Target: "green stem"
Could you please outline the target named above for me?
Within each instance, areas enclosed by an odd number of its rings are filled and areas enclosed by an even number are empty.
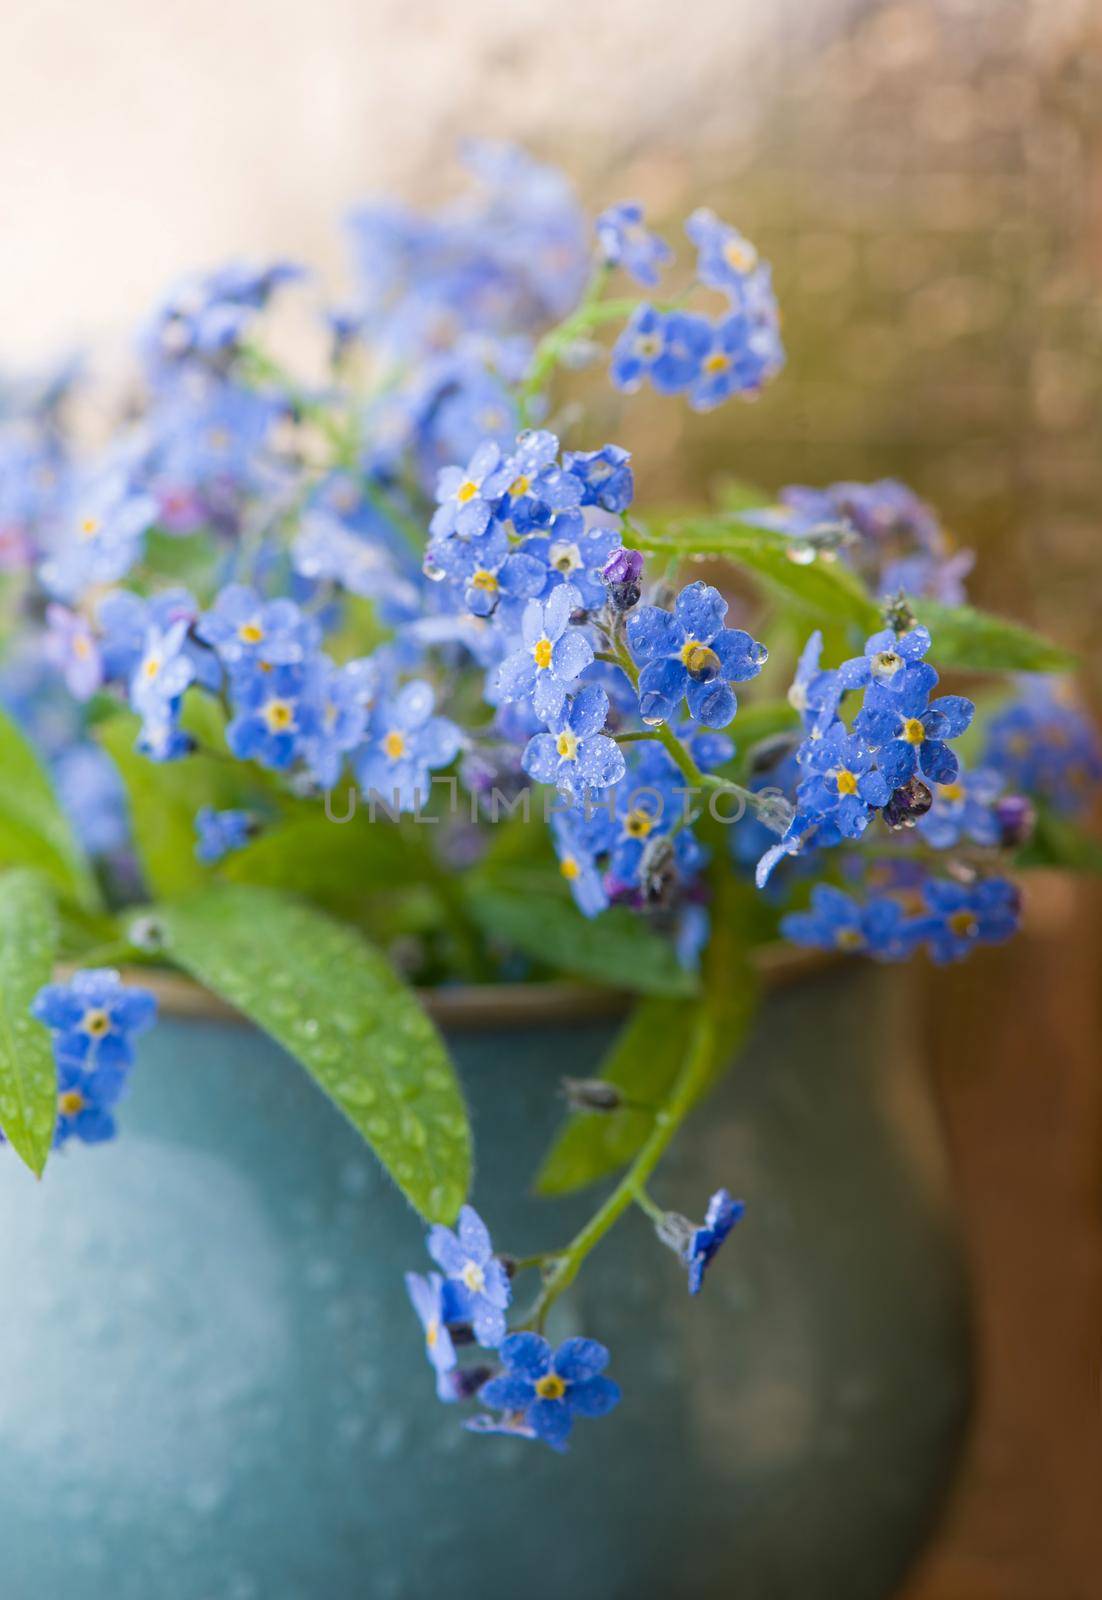
[[[588,1255],[631,1204],[642,1204],[646,1210],[645,1186],[703,1087],[712,1065],[714,1021],[708,1011],[702,1007],[697,1014],[689,1053],[663,1108],[657,1113],[654,1128],[627,1173],[598,1211],[565,1247],[523,1325],[541,1328],[552,1303],[572,1284]]]

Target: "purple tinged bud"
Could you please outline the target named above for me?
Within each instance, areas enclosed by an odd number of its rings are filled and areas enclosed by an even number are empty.
[[[1036,821],[1035,809],[1029,799],[1020,795],[1010,795],[999,799],[994,806],[995,817],[999,830],[999,841],[1002,848],[1011,849],[1022,846],[1031,837]]]
[[[644,558],[641,552],[625,547],[621,547],[614,551],[606,562],[601,571],[602,578],[606,584],[615,585],[630,583],[638,584],[643,574]]]
[[[929,788],[917,778],[912,778],[906,785],[894,791],[884,808],[883,814],[888,826],[896,830],[914,826],[917,820],[931,810],[933,796]]]

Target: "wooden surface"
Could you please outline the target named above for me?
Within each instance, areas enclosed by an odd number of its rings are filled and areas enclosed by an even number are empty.
[[[1099,1398],[1102,1339],[1102,997],[1098,955],[1102,947],[1102,892],[1098,887],[1045,880],[1032,893],[1032,928],[1018,941],[950,972],[930,974],[926,1012],[934,1069],[942,1098],[976,1283],[981,1393],[968,1461],[937,1540],[900,1600],[1097,1600],[1102,1594],[1102,1405]]]

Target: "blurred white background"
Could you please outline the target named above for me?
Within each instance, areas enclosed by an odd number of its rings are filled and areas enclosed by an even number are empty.
[[[662,152],[679,165],[679,147],[729,139],[748,119],[764,52],[773,58],[785,12],[807,32],[820,0],[699,0],[678,8],[649,0],[310,0],[104,0],[2,0],[0,54],[0,181],[4,218],[0,273],[0,348],[4,364],[38,357],[72,339],[128,325],[175,275],[233,253],[301,255],[336,273],[341,261],[337,220],[352,202],[385,188],[413,195],[445,192],[456,180],[453,145],[464,134],[514,137],[588,172],[614,170],[617,198],[639,152],[646,152],[650,194],[662,188]]]

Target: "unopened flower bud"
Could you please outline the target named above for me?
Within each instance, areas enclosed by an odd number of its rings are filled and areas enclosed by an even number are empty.
[[[564,1077],[561,1081],[563,1095],[573,1110],[609,1112],[619,1108],[622,1102],[619,1090],[612,1084],[596,1079],[579,1079]]]
[[[638,870],[641,891],[647,904],[662,906],[669,903],[679,882],[673,842],[668,836],[649,840],[641,856]]]
[[[999,832],[999,844],[1006,849],[1017,848],[1026,843],[1033,833],[1036,821],[1035,809],[1027,797],[1020,795],[1008,795],[995,802],[994,810]]]
[[[909,632],[915,625],[916,617],[904,593],[901,589],[897,595],[886,600],[882,612],[885,625],[898,634]]]
[[[602,569],[601,575],[606,585],[611,606],[615,611],[624,612],[632,609],[639,601],[641,594],[641,580],[644,562],[642,554],[635,550],[622,547],[612,553]]]
[[[907,784],[893,792],[883,810],[884,819],[890,827],[896,830],[913,827],[919,818],[930,810],[933,799],[931,789],[915,776]]]

